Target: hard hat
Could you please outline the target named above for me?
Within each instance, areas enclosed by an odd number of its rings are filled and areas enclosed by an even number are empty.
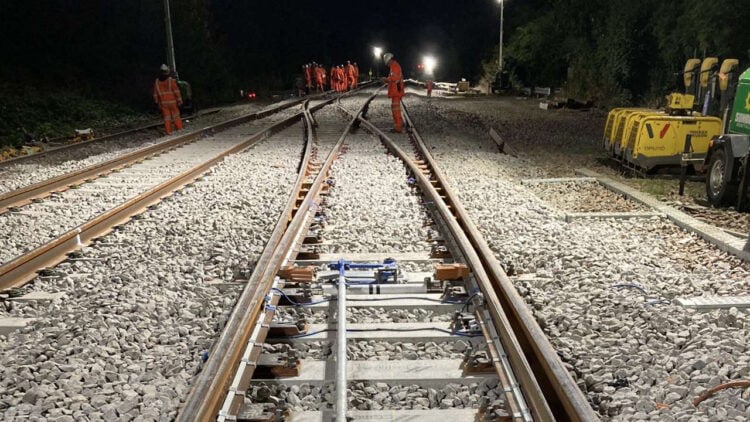
[[[385,53],[383,56],[383,60],[386,65],[393,59],[394,55],[391,53]]]
[[[170,71],[169,67],[165,64],[162,64],[160,68],[160,71],[163,73],[169,73]]]

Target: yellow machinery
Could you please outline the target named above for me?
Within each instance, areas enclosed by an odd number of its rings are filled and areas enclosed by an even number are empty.
[[[603,143],[605,148],[613,158],[619,160],[626,166],[645,171],[649,171],[657,167],[682,165],[684,157],[688,156],[690,165],[700,166],[707,153],[710,139],[722,133],[722,120],[717,117],[704,115],[693,110],[700,105],[695,100],[706,95],[708,105],[708,97],[713,92],[716,81],[718,58],[708,58],[704,60],[694,59],[688,60],[684,69],[683,78],[686,94],[674,93],[667,97],[668,103],[664,111],[642,108],[615,108],[609,112],[605,129]],[[687,135],[691,135],[690,151],[684,156]]]

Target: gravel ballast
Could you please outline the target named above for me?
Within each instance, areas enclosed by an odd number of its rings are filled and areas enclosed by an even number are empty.
[[[213,280],[231,280],[238,271],[252,267],[262,250],[290,193],[298,162],[281,157],[299,157],[302,149],[302,127],[295,125],[245,153],[228,158],[207,176],[84,250],[81,259],[60,264],[54,270],[55,277],[37,280],[28,290],[65,292],[66,299],[55,303],[18,303],[2,316],[37,318],[26,328],[0,339],[0,407],[7,419],[34,417],[97,420],[167,420],[173,418],[186,395],[203,355],[218,335],[235,299],[206,283]]]
[[[359,410],[406,409],[421,409],[478,408],[484,396],[491,406],[503,407],[503,389],[498,384],[498,380],[490,378],[486,381],[464,385],[450,383],[439,389],[433,388],[424,388],[418,385],[396,385],[380,382],[349,382],[348,408]],[[276,407],[298,411],[310,411],[330,409],[334,403],[335,389],[330,383],[319,386],[306,384],[289,386],[277,385],[265,385],[260,383],[254,385],[248,393],[247,406],[256,403],[273,403]]]
[[[204,140],[181,147],[152,159],[141,162],[117,172],[62,192],[56,193],[43,201],[22,207],[19,211],[0,214],[0,240],[5,244],[0,253],[0,263],[4,263],[37,247],[144,192],[212,157],[237,143],[237,139],[221,138]]]
[[[382,361],[393,360],[421,360],[462,359],[466,350],[470,347],[469,340],[462,340],[450,339],[439,341],[397,341],[359,340],[353,339],[348,341],[347,350],[347,360],[353,361],[378,360]],[[334,359],[333,343],[318,341],[298,342],[292,344],[282,343],[264,344],[264,353],[287,353],[294,350],[299,358],[319,360]]]
[[[25,159],[16,163],[10,163],[0,166],[0,195],[44,180],[109,160],[121,155],[167,140],[196,129],[208,126],[243,115],[259,111],[262,107],[255,104],[242,104],[222,108],[220,111],[184,121],[184,131],[174,133],[170,136],[163,136],[163,127],[146,131],[135,132],[109,141],[96,142],[55,151],[36,157]]]
[[[347,150],[333,165],[331,176],[335,184],[326,200],[325,214],[327,218],[327,225],[324,235],[325,240],[336,245],[330,253],[428,252],[430,247],[423,224],[425,213],[420,204],[420,197],[408,187],[407,181],[408,177],[403,164],[398,158],[388,154],[378,139],[361,130],[347,137]]]
[[[740,393],[719,395],[694,408],[690,401],[705,390],[728,380],[748,377],[747,341],[750,331],[745,313],[734,310],[703,313],[682,308],[669,302],[673,297],[700,295],[747,295],[750,291],[750,267],[660,218],[629,220],[594,219],[565,223],[555,218],[555,211],[541,201],[530,188],[520,184],[520,179],[550,176],[528,161],[497,153],[491,140],[475,120],[445,109],[440,101],[428,101],[412,96],[405,99],[423,137],[471,216],[498,257],[526,276],[516,284],[563,360],[575,369],[572,374],[603,419],[624,420],[744,420],[750,417],[750,409]]]
[[[529,184],[533,192],[543,200],[559,210],[563,211],[584,213],[597,212],[625,213],[627,212],[648,211],[649,208],[624,196],[611,191],[596,182],[562,182],[558,183],[533,183]]]

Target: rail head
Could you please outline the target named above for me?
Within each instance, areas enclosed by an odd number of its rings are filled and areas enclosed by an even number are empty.
[[[518,293],[484,238],[455,193],[448,183],[446,178],[435,162],[426,144],[416,128],[407,108],[404,104],[403,113],[409,129],[422,156],[428,164],[436,177],[441,183],[447,198],[460,217],[458,221],[483,263],[503,307],[506,311],[533,371],[540,384],[546,387],[551,387],[552,391],[545,389],[545,398],[550,405],[557,420],[586,421],[597,419],[588,401],[572,378],[526,304]]]
[[[243,290],[218,340],[210,351],[209,358],[194,384],[184,405],[177,416],[177,421],[211,421],[217,419],[240,362],[241,357],[252,335],[252,330],[263,313],[264,299],[269,293],[275,277],[282,263],[299,238],[299,234],[311,220],[310,214],[314,212],[327,176],[357,118],[355,117],[349,123],[336,144],[332,149],[320,169],[292,220],[288,221],[289,210],[287,209],[278,221],[266,246],[257,263],[254,271]],[[300,191],[294,191],[291,196],[296,199]],[[367,104],[376,96],[374,94],[366,100]],[[361,109],[356,115],[361,116]],[[323,106],[318,104],[312,108]]]
[[[511,390],[506,392],[509,403],[520,420],[531,420],[532,416],[530,410],[534,413],[533,417],[537,420],[546,421],[553,420],[549,407],[543,399],[541,389],[534,377],[529,375],[531,371],[529,365],[521,351],[513,332],[508,329],[509,323],[500,309],[499,302],[493,290],[489,288],[489,278],[483,264],[450,210],[433,185],[431,181],[408,155],[399,146],[377,127],[365,119],[361,119],[362,124],[372,133],[383,141],[387,148],[403,161],[415,178],[426,198],[434,205],[448,229],[470,268],[487,302],[494,329],[502,341],[502,345],[512,366],[512,370],[500,364],[495,365],[499,378],[509,380],[508,385],[514,384],[511,380],[518,378],[521,382],[520,390]]]

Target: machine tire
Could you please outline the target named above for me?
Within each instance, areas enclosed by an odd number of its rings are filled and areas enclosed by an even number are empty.
[[[728,155],[724,149],[720,148],[712,153],[709,162],[707,169],[706,182],[706,192],[708,200],[713,206],[732,205],[736,202],[736,196],[738,187],[735,181],[732,180],[732,175],[729,169],[729,159]]]

